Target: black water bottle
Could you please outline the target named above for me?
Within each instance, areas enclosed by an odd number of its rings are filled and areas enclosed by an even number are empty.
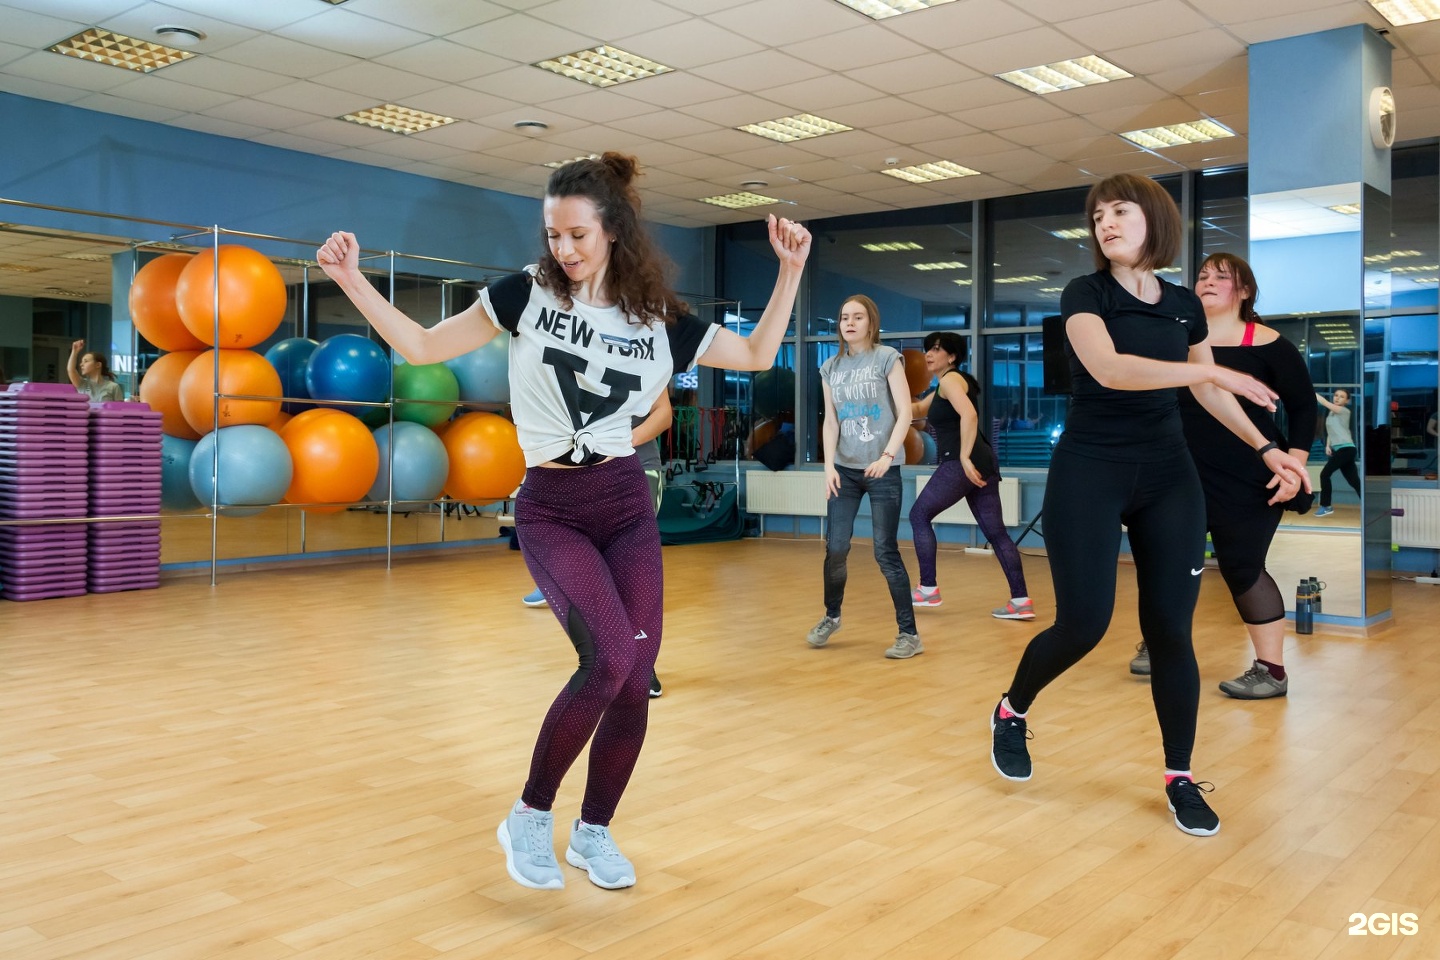
[[[1295,614],[1295,629],[1297,634],[1306,635],[1313,633],[1313,597],[1309,579],[1302,579],[1297,586]]]

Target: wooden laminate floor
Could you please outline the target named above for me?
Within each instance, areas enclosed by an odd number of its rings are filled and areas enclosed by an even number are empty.
[[[441,558],[269,571],[170,581],[157,591],[0,606],[0,956],[8,960],[309,960],[761,958],[1437,958],[1440,942],[1440,588],[1396,583],[1394,628],[1373,639],[1316,635],[1289,642],[1290,698],[1242,704],[1214,689],[1249,664],[1248,645],[1217,572],[1207,571],[1195,629],[1203,680],[1196,776],[1214,782],[1223,831],[1209,840],[1180,834],[1165,808],[1158,736],[1147,683],[1126,673],[1136,634],[1132,568],[1123,567],[1116,619],[1104,644],[1042,694],[1031,714],[1035,779],[1020,785],[1000,780],[989,763],[987,717],[1035,626],[989,618],[1005,587],[993,560],[947,550],[939,563],[945,606],[917,612],[926,653],[908,662],[882,658],[895,628],[868,544],[856,542],[844,626],[826,650],[809,649],[802,637],[821,612],[819,542],[751,541],[667,549],[667,632],[646,749],[612,829],[640,876],[631,890],[601,891],[568,866],[565,891],[527,891],[507,879],[494,829],[521,788],[539,719],[574,663],[552,615],[517,602],[531,587],[518,554],[494,547]],[[1354,914],[1415,913],[1417,934],[1351,935]],[[567,778],[556,808],[560,846],[583,787],[584,758]],[[1041,618],[1052,611],[1045,559],[1025,558]]]

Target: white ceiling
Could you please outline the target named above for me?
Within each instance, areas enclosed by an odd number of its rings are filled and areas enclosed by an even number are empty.
[[[1078,185],[1121,171],[1154,175],[1247,161],[1247,44],[1355,24],[1388,25],[1364,0],[964,0],[876,22],[832,0],[350,0],[337,6],[318,0],[0,0],[0,91],[528,196],[538,196],[550,171],[540,164],[612,148],[635,153],[649,172],[641,181],[647,218],[688,227],[755,219],[762,210],[729,211],[697,201],[759,179],[797,220],[920,206]],[[1400,140],[1440,136],[1440,22],[1392,29]],[[151,41],[162,23],[204,30],[197,58],[145,75],[47,52],[45,48],[91,25]],[[675,72],[598,91],[530,64],[604,42],[669,65]],[[1040,98],[993,78],[996,72],[1099,53],[1136,77]],[[1210,116],[1237,132],[1236,138],[1147,153],[1116,136],[1119,131]],[[407,137],[342,122],[336,116],[388,102],[456,117],[461,122]],[[853,131],[786,145],[734,130],[735,125],[810,112],[853,126]],[[980,170],[982,175],[930,185],[910,185],[879,173],[890,159],[906,165],[946,159]],[[523,118],[543,120],[549,130],[526,135],[512,125]]]
[[[832,0],[358,0],[332,5],[321,0],[0,0],[0,91],[538,198],[551,171],[541,164],[613,148],[637,154],[647,172],[640,182],[647,218],[684,227],[755,220],[768,208],[728,211],[697,199],[741,190],[742,181],[763,179],[787,216],[807,220],[1078,186],[1120,171],[1154,175],[1247,162],[1247,44],[1356,24],[1389,27],[1364,0],[962,0],[877,23]],[[4,230],[0,232],[0,291],[13,295],[108,300],[111,239]],[[1390,29],[1401,141],[1440,137],[1440,22]],[[92,25],[151,41],[164,23],[204,30],[197,57],[146,75],[46,52],[47,47]],[[675,72],[599,91],[530,65],[603,42],[673,66]],[[996,79],[993,73],[1096,53],[1135,74],[1135,78],[1039,98]],[[1117,133],[1204,116],[1236,130],[1235,138],[1159,152],[1141,151]],[[457,117],[461,122],[407,137],[346,123],[336,116],[388,102]],[[853,131],[785,145],[737,131],[735,125],[811,112],[853,126]],[[981,176],[915,186],[878,173],[891,158],[901,166],[946,159],[983,171]],[[542,119],[550,129],[529,135],[512,126],[519,119]]]

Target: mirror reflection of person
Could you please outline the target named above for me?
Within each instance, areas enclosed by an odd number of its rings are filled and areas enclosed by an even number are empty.
[[[1358,496],[1361,494],[1361,485],[1356,463],[1358,453],[1351,430],[1350,392],[1343,387],[1334,391],[1333,398],[1329,400],[1317,393],[1315,397],[1318,403],[1329,411],[1325,421],[1326,435],[1325,453],[1328,459],[1320,474],[1321,485],[1320,504],[1315,515],[1319,518],[1333,514],[1332,497],[1333,492],[1332,479],[1334,473],[1339,471]]]
[[[88,394],[91,402],[121,401],[125,398],[123,388],[114,378],[104,355],[96,352],[84,352],[85,340],[77,340],[73,342],[67,365],[67,372],[70,381],[79,392]]]
[[[1232,432],[1202,409],[1187,389],[1179,392],[1186,439],[1204,489],[1207,521],[1217,564],[1251,640],[1255,654],[1252,666],[1241,676],[1218,684],[1223,693],[1237,699],[1253,700],[1287,696],[1289,679],[1282,662],[1287,627],[1285,601],[1279,588],[1265,568],[1266,555],[1286,508],[1309,509],[1309,494],[1296,495],[1300,503],[1268,503],[1270,471]],[[1316,429],[1315,391],[1305,361],[1299,350],[1254,312],[1259,289],[1249,264],[1230,253],[1215,253],[1202,263],[1194,290],[1205,310],[1209,344],[1216,363],[1250,374],[1276,391],[1287,412],[1290,441],[1265,409],[1242,400],[1243,411],[1271,443],[1277,444],[1303,465]]]

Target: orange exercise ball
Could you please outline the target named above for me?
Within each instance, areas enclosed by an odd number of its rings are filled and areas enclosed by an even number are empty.
[[[520,484],[525,472],[525,461],[514,425],[504,417],[488,412],[472,412],[455,419],[441,438],[449,456],[449,469],[443,491],[456,501],[493,502],[509,498]]]
[[[185,326],[178,309],[176,299],[176,287],[180,274],[193,258],[191,254],[169,253],[149,261],[136,274],[131,284],[128,299],[131,318],[138,332],[149,342],[164,351],[202,350],[207,344],[199,339]]]
[[[147,367],[140,384],[139,398],[153,409],[161,412],[162,432],[173,437],[190,440],[197,440],[202,436],[186,420],[180,402],[180,385],[184,374],[192,362],[202,354],[200,350],[165,353]]]
[[[280,430],[280,436],[290,451],[293,467],[292,481],[284,497],[286,502],[300,504],[333,504],[328,506],[310,506],[302,508],[308,513],[335,513],[365,497],[379,473],[379,450],[371,432],[359,419],[349,413],[329,408],[315,408],[296,415]]]
[[[250,350],[207,350],[197,355],[180,380],[180,408],[191,428],[201,434],[209,433],[213,428],[215,415],[215,354],[219,354],[219,393],[232,396],[241,395],[277,398],[261,400],[220,399],[219,426],[225,427],[243,424],[268,425],[280,411],[281,384],[278,373],[262,355]]]
[[[922,463],[925,458],[925,452],[923,439],[919,429],[912,427],[907,432],[904,442],[905,463],[913,465]]]
[[[180,273],[176,286],[176,300],[179,313],[189,331],[207,345],[230,349],[253,347],[272,335],[286,316],[286,286],[277,268],[268,258],[256,251],[239,245],[221,245],[219,249],[219,270],[215,268],[215,251],[208,250],[193,257]],[[219,292],[219,336],[216,340],[215,299],[217,271]]]
[[[902,353],[904,365],[905,377],[912,397],[920,395],[928,388],[932,380],[930,372],[926,369],[924,352],[914,348],[906,348]]]
[[[282,431],[285,425],[288,424],[293,417],[282,409],[267,425],[270,429],[278,434]]]

